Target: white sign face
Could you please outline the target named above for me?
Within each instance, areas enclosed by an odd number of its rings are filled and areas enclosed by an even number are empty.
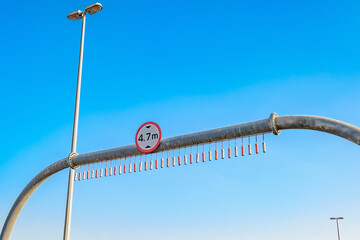
[[[135,142],[137,147],[140,151],[145,153],[149,153],[155,150],[158,146],[161,140],[161,130],[158,124],[154,122],[147,122],[142,125],[141,125],[136,134],[135,138]]]

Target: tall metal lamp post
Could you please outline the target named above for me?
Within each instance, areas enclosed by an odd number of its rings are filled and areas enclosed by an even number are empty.
[[[337,227],[338,239],[339,240],[340,240],[340,238],[339,225],[338,221],[344,219],[343,217],[331,217],[330,220],[336,220]]]
[[[72,139],[71,152],[69,156],[69,165],[71,166],[69,169],[69,176],[68,183],[67,200],[65,218],[64,230],[64,234],[63,239],[68,240],[70,235],[71,216],[72,206],[73,187],[74,179],[74,171],[75,167],[72,163],[71,159],[76,153],[77,138],[79,109],[80,95],[81,83],[82,71],[83,55],[84,37],[85,27],[86,13],[89,13],[91,15],[103,9],[101,3],[95,3],[86,7],[84,11],[77,10],[68,14],[67,18],[71,20],[75,20],[82,19],[82,26],[80,48],[78,71],[77,83],[75,105],[73,125]]]

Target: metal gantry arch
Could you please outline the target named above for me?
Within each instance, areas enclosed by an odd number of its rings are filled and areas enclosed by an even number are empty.
[[[347,123],[332,119],[323,117],[306,115],[299,115],[279,116],[274,112],[269,118],[261,120],[220,128],[167,138],[162,140],[158,148],[153,152],[161,152],[195,145],[208,143],[230,139],[268,133],[280,134],[280,130],[291,129],[305,129],[325,132],[331,134],[344,138],[360,146],[360,128],[354,126]],[[35,176],[26,186],[17,198],[12,207],[4,223],[0,237],[0,240],[8,240],[17,218],[21,210],[34,191],[48,178],[54,174],[64,169],[71,167],[112,160],[143,154],[137,148],[134,144],[105,150],[70,156],[62,159],[50,165]]]

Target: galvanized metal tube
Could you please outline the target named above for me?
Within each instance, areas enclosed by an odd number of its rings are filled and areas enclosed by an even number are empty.
[[[2,231],[0,237],[1,240],[6,240],[10,239],[10,235],[17,218],[21,210],[27,201],[36,189],[48,178],[54,174],[60,171],[69,167],[68,162],[66,157],[52,164],[43,170],[34,177],[26,186],[22,191],[15,201],[4,223]]]
[[[303,115],[289,115],[287,116],[280,116],[276,118],[276,125],[279,130],[292,129],[304,129],[320,131],[332,134],[346,139],[360,146],[360,139],[359,128],[344,122],[328,118],[315,116]]]

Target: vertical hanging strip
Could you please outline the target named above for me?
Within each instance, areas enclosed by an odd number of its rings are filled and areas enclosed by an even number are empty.
[[[122,168],[121,157],[119,161],[119,167],[118,165],[119,169],[119,175],[123,174],[122,173]]]
[[[153,163],[152,158],[153,154],[151,152],[150,154],[150,170],[154,169],[153,168]]]
[[[126,171],[126,156],[124,160],[123,172],[125,175]]]
[[[74,181],[78,180],[77,179],[77,172],[75,168],[74,173]]]
[[[205,153],[204,148],[205,148],[203,143],[202,156],[202,161],[205,162]]]
[[[85,166],[84,164],[83,171],[83,180],[85,180]]]
[[[181,163],[181,156],[180,149],[179,147],[178,160],[178,164],[180,167]]]
[[[228,158],[231,158],[231,144],[229,139],[228,142]]]
[[[242,156],[245,156],[245,152],[244,145],[243,136],[242,139],[242,144],[241,148],[242,152]]]
[[[167,166],[168,168],[170,164],[169,161],[169,151],[167,151]]]
[[[172,159],[173,167],[175,167],[175,150],[173,150],[173,154]]]
[[[112,171],[114,176],[115,175],[117,174],[117,164],[116,166],[117,160],[115,159],[113,165],[113,169]]]
[[[112,176],[112,160],[110,160],[109,174],[109,176]]]
[[[89,175],[87,174],[89,169],[89,165],[84,165],[84,176],[83,180],[88,179],[87,177]]]
[[[237,140],[235,137],[235,148],[234,146],[235,157],[238,157],[238,151],[237,144]]]
[[[95,175],[95,178],[98,178],[98,173],[99,163],[97,161],[96,165],[97,164]]]
[[[165,167],[164,166],[164,163],[163,152],[161,152],[161,168]]]
[[[139,172],[143,171],[142,170],[142,155],[140,155],[140,159],[139,168]]]
[[[106,160],[105,165],[105,175],[104,173],[105,177],[107,177],[108,173],[108,167],[107,166],[108,162]]]
[[[78,175],[77,178],[79,182],[81,179],[81,166],[79,166],[78,171]]]
[[[89,165],[88,163],[87,168],[86,179],[89,179]]]
[[[136,157],[138,156],[133,157],[135,158],[134,163],[134,172],[136,172],[137,171],[136,166]]]
[[[132,169],[132,166],[131,161],[132,157],[130,155],[129,166],[128,173],[131,173]]]
[[[82,170],[84,166],[82,164],[79,168],[78,179],[78,181],[82,180],[82,174],[83,170]]]
[[[101,162],[100,175],[101,178],[103,175],[103,162]]]
[[[217,146],[217,142],[215,142],[215,160],[218,160],[218,153]]]
[[[184,165],[187,165],[187,159],[186,148],[185,146],[184,153]]]
[[[190,146],[190,164],[193,164],[193,159],[192,150],[192,146]]]
[[[94,177],[94,167],[95,163],[92,164],[91,176],[92,180]]]
[[[144,166],[145,164],[144,168],[146,172],[147,170],[147,153],[145,156],[145,161]]]
[[[248,154],[251,155],[252,153],[251,149],[250,136],[247,138],[249,139],[248,150]]]
[[[221,156],[223,160],[225,158],[224,145],[222,140],[222,143]]]
[[[213,160],[212,159],[211,146],[210,142],[209,145],[209,152],[208,153],[209,157],[209,161]]]
[[[263,133],[263,143],[262,141],[263,152],[266,153],[266,147],[264,135]]]
[[[257,139],[257,135],[255,135],[256,142],[255,145],[256,154],[260,153],[259,152],[258,144]]]
[[[161,168],[165,167],[164,166],[163,152],[161,152]]]
[[[156,154],[155,165],[155,169],[158,169],[158,161],[157,152]]]
[[[80,165],[78,172],[78,179],[80,182],[81,178],[81,167]]]
[[[196,163],[199,163],[199,151],[198,146],[197,144],[196,155]]]

